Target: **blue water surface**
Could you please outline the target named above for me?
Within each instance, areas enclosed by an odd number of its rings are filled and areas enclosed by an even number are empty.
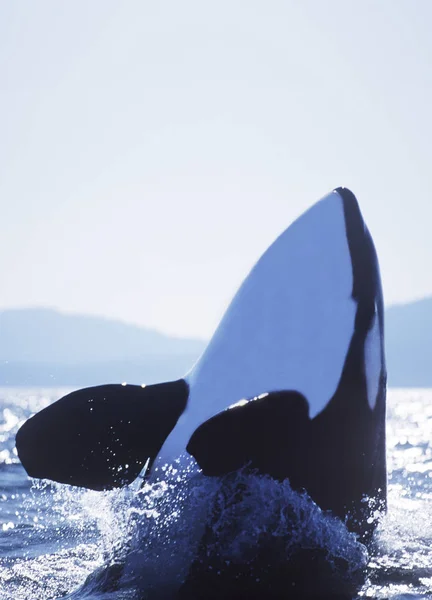
[[[220,517],[213,522],[208,551],[212,552],[212,540],[217,540],[217,552],[228,565],[255,558],[254,553],[264,537],[277,541],[282,558],[291,555],[295,548],[320,549],[331,564],[343,565],[344,575],[355,578],[360,571],[368,577],[356,598],[420,600],[432,596],[432,390],[389,390],[387,440],[389,479],[389,511],[383,518],[371,505],[371,518],[381,518],[374,546],[370,554],[338,520],[322,513],[306,496],[293,492],[287,482],[277,483],[268,478],[239,474],[230,494],[230,486],[194,473],[187,477],[173,469],[167,471],[162,481],[152,486],[134,486],[118,491],[99,493],[46,482],[31,482],[18,461],[14,446],[15,433],[25,419],[69,391],[64,389],[11,389],[0,389],[0,600],[45,600],[66,597],[75,600],[133,600],[174,595],[198,552],[207,516],[217,504]],[[233,492],[239,485],[248,490],[239,503]]]

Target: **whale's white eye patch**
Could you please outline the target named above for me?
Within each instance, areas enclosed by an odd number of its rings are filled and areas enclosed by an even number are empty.
[[[381,345],[381,336],[379,318],[376,304],[375,307],[375,312],[370,330],[368,332],[365,343],[365,370],[367,389],[368,402],[371,409],[374,409],[376,404],[379,388],[382,362],[381,357],[382,350]]]

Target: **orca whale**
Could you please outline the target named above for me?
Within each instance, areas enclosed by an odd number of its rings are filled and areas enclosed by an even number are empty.
[[[288,227],[260,258],[241,285],[202,356],[185,377],[177,381],[152,385],[103,385],[72,392],[27,420],[15,436],[19,459],[30,476],[97,490],[111,489],[132,483],[146,465],[146,477],[158,477],[158,466],[192,455],[206,476],[222,476],[243,467],[290,483],[294,490],[305,490],[318,506],[344,520],[349,529],[369,539],[376,522],[370,520],[367,498],[373,498],[383,510],[386,504],[385,422],[386,376],[382,288],[376,251],[354,195],[347,188],[337,188],[310,208]]]

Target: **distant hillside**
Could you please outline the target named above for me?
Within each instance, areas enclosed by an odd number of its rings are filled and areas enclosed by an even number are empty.
[[[22,309],[0,311],[0,386],[15,385],[39,386],[50,385],[82,386],[110,382],[126,381],[134,383],[163,381],[180,377],[192,366],[205,347],[205,342],[200,340],[174,338],[152,330],[98,317],[65,314],[49,309]],[[411,303],[389,307],[386,312],[386,348],[389,385],[395,387],[432,387],[432,297]]]
[[[386,312],[385,330],[386,342],[387,366],[389,377],[389,385],[395,387],[432,387],[432,298],[427,298],[407,304],[390,306]]]
[[[18,309],[0,312],[0,385],[89,385],[108,381],[153,382],[180,377],[193,365],[205,346],[205,342],[198,340],[174,338],[155,331],[99,317],[65,314],[49,309]]]

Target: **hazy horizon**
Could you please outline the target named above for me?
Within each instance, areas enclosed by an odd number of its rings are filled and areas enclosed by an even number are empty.
[[[63,316],[71,316],[104,320],[116,322],[126,326],[136,327],[156,332],[163,335],[171,337],[175,339],[191,339],[207,343],[213,332],[208,336],[190,335],[183,335],[164,331],[163,328],[154,327],[132,321],[127,318],[121,318],[112,317],[99,313],[84,312],[64,309],[58,307],[45,305],[22,305],[20,306],[9,306],[0,308],[0,313],[12,311],[27,311],[31,312],[36,311],[51,311]],[[398,302],[389,305],[385,304],[385,311],[407,307],[411,305],[415,306],[423,302],[432,302],[432,293],[431,295],[406,301]]]
[[[432,39],[430,35],[432,4],[426,0],[409,3],[399,0],[355,3],[342,0],[275,1],[270,4],[247,0],[209,4],[193,0],[157,4],[135,0],[97,0],[60,4],[52,0],[0,3],[0,205],[0,275],[3,281],[0,307],[49,306],[65,312],[105,316],[175,335],[208,339],[236,289],[262,252],[299,214],[334,188],[345,184],[355,193],[378,250],[387,307],[432,295],[430,225],[432,218],[430,154],[432,141]]]

